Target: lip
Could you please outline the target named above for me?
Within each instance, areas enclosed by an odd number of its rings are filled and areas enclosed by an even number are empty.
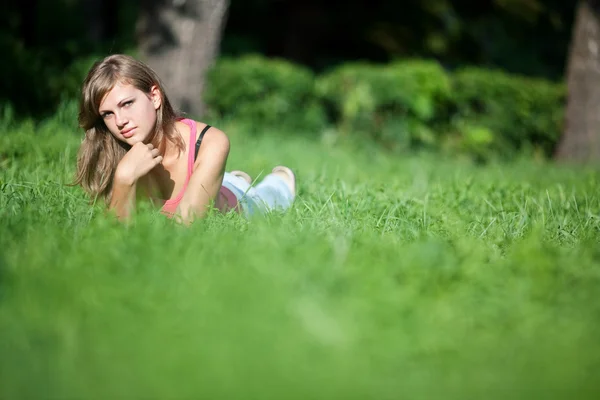
[[[121,133],[125,138],[129,138],[133,135],[136,128],[131,128],[126,130],[121,132]]]

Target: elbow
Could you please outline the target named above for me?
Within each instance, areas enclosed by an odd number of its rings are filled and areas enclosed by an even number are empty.
[[[199,217],[192,207],[188,206],[190,205],[181,204],[178,211],[176,216],[176,220],[183,225],[189,226]]]
[[[190,225],[193,221],[197,219],[201,219],[206,214],[207,210],[207,205],[205,201],[201,201],[201,198],[194,198],[182,199],[182,200],[178,208],[178,214],[181,222],[185,225]]]
[[[191,224],[194,220],[203,218],[208,213],[215,196],[212,196],[204,185],[201,185],[199,190],[190,191],[185,194],[178,207],[178,213],[181,219],[181,222],[187,225]]]

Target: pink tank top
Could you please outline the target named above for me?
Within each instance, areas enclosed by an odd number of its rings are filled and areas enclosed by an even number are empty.
[[[188,157],[188,166],[186,179],[182,188],[175,198],[170,199],[165,202],[161,210],[162,213],[170,217],[174,215],[187,187],[194,168],[195,156],[195,146],[197,130],[197,126],[196,121],[188,119],[179,120],[190,127],[190,147]],[[232,209],[239,211],[239,206],[235,194],[226,187],[222,186],[216,200],[215,205],[222,213]]]

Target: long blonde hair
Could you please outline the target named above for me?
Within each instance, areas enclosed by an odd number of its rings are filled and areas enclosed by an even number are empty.
[[[151,134],[149,139],[154,143],[158,143],[158,150],[164,155],[167,140],[173,143],[179,151],[185,151],[185,146],[183,140],[175,131],[175,123],[179,116],[173,108],[165,92],[158,76],[150,67],[130,56],[116,53],[96,62],[91,68],[82,85],[78,120],[80,126],[86,133],[79,150],[77,160],[77,169],[74,184],[79,184],[92,198],[103,197],[108,204],[112,194],[113,178],[116,167],[128,150],[130,146],[116,139],[108,130],[99,112],[100,103],[108,92],[118,83],[130,84],[144,93],[149,94],[154,85],[159,88],[161,99],[161,105],[157,112],[157,119],[154,130]]]

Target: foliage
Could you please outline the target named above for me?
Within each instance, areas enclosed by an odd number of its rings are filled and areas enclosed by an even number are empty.
[[[90,61],[112,52],[126,52],[135,47],[129,31],[133,27],[132,18],[131,1],[120,4],[108,14],[113,21],[126,16],[124,27],[118,38],[113,37],[103,42],[94,41],[89,35],[95,24],[86,17],[85,8],[93,5],[93,1],[87,2],[68,0],[36,0],[24,2],[9,1],[0,16],[0,49],[6,62],[0,63],[0,74],[3,78],[0,82],[0,103],[10,103],[19,116],[43,118],[53,113],[62,101],[71,99],[78,94],[80,85],[85,75],[85,67],[90,65]],[[114,1],[100,2],[98,4],[117,5]],[[101,14],[95,13],[95,18],[101,18]]]
[[[452,119],[453,128],[461,137],[461,146],[467,150],[483,156],[493,154],[506,156],[523,149],[536,151],[542,154],[550,155],[555,147],[562,132],[566,91],[564,84],[550,82],[545,80],[511,75],[498,71],[472,67],[459,69],[453,73],[452,103],[456,111]]]
[[[225,123],[223,130],[231,132],[232,152],[228,169],[244,169],[257,177],[282,161],[298,171],[299,197],[291,212],[248,221],[236,215],[213,214],[188,228],[174,225],[151,209],[142,209],[133,224],[125,227],[89,203],[79,188],[66,186],[72,176],[80,135],[58,117],[43,122],[38,128],[12,121],[0,140],[0,398],[76,398],[95,399],[148,398],[366,398],[489,399],[526,398],[597,398],[600,385],[594,373],[600,354],[599,260],[600,204],[598,171],[527,161],[481,166],[441,157],[393,157],[363,142],[354,147],[343,141],[332,147],[294,135],[283,139],[275,129],[253,138]]]
[[[209,75],[209,89],[206,99],[214,115],[236,120],[261,131],[276,126],[282,129],[322,132],[323,115],[327,116],[327,123],[340,136],[353,135],[371,140],[393,150],[407,150],[424,149],[468,154],[479,160],[512,157],[519,153],[535,154],[542,157],[551,155],[562,131],[566,85],[537,78],[531,78],[475,67],[467,67],[452,71],[445,70],[439,63],[431,60],[401,60],[388,64],[375,64],[363,62],[348,63],[314,77],[302,67],[285,62],[253,56],[239,59],[227,59],[219,63]]]
[[[400,60],[387,64],[356,62],[344,64],[317,76],[304,67],[282,60],[253,55],[236,58],[222,58],[209,72],[205,94],[208,111],[204,118],[208,120],[223,119],[236,121],[245,132],[260,132],[277,128],[283,135],[302,132],[311,136],[328,135],[362,137],[392,150],[409,151],[420,149],[467,154],[479,160],[511,157],[522,152],[542,156],[551,155],[562,132],[565,97],[565,84],[510,74],[500,71],[468,66],[450,72],[433,60]],[[47,83],[54,93],[60,93],[61,102],[54,112],[62,118],[68,118],[64,110],[76,107],[80,83],[96,57],[92,56],[75,60],[59,77],[51,77]],[[4,103],[1,108],[6,116],[1,121],[18,121],[18,116],[12,103]]]
[[[344,3],[343,8],[336,2],[301,2],[290,0],[248,0],[231,2],[229,21],[223,42],[223,49],[227,54],[236,55],[243,54],[245,50],[280,56],[320,71],[354,60],[385,63],[404,58],[434,58],[451,68],[463,65],[474,65],[559,80],[563,73],[576,2],[561,0],[481,0],[476,3],[466,0],[377,1],[355,0]]]
[[[223,33],[221,55],[238,56],[252,52],[279,57],[309,67],[316,73],[358,59],[381,63],[411,57],[439,60],[446,67],[475,65],[557,80],[562,78],[574,14],[575,2],[560,0],[486,0],[477,2],[477,8],[468,0],[381,1],[376,4],[366,0],[351,1],[341,7],[334,2],[301,2],[289,0],[247,0],[230,2],[227,25]],[[92,56],[101,57],[109,53],[128,52],[137,46],[135,28],[140,6],[139,2],[51,0],[8,1],[0,14],[0,51],[7,62],[0,63],[0,102],[10,102],[19,115],[40,117],[50,115],[67,96],[63,90],[73,93],[70,80],[77,77],[67,72],[76,64]],[[105,27],[100,35],[98,27]]]
[[[85,57],[81,57],[76,59],[66,67],[62,73],[54,76],[50,76],[48,83],[49,89],[54,93],[59,93],[60,103],[67,102],[75,99],[79,99],[81,90],[81,86],[88,72],[94,63],[95,62],[100,60],[103,58],[99,54],[96,54]],[[61,106],[59,105],[59,110]]]
[[[349,63],[330,71],[319,78],[316,88],[317,96],[321,99],[333,118],[331,122],[337,124],[343,133],[357,132],[383,142],[393,147],[398,145],[409,148],[424,144],[433,145],[436,140],[434,129],[436,121],[441,119],[450,94],[450,79],[440,65],[432,61],[416,60],[408,60],[384,65],[374,65],[362,63]]]
[[[250,55],[236,59],[222,58],[208,73],[206,90],[203,96],[208,107],[207,118],[220,118],[225,117],[242,121],[249,121],[256,130],[279,128],[301,129],[306,132],[318,132],[324,125],[324,114],[314,95],[314,75],[310,70],[283,60],[266,58],[256,55]]]

